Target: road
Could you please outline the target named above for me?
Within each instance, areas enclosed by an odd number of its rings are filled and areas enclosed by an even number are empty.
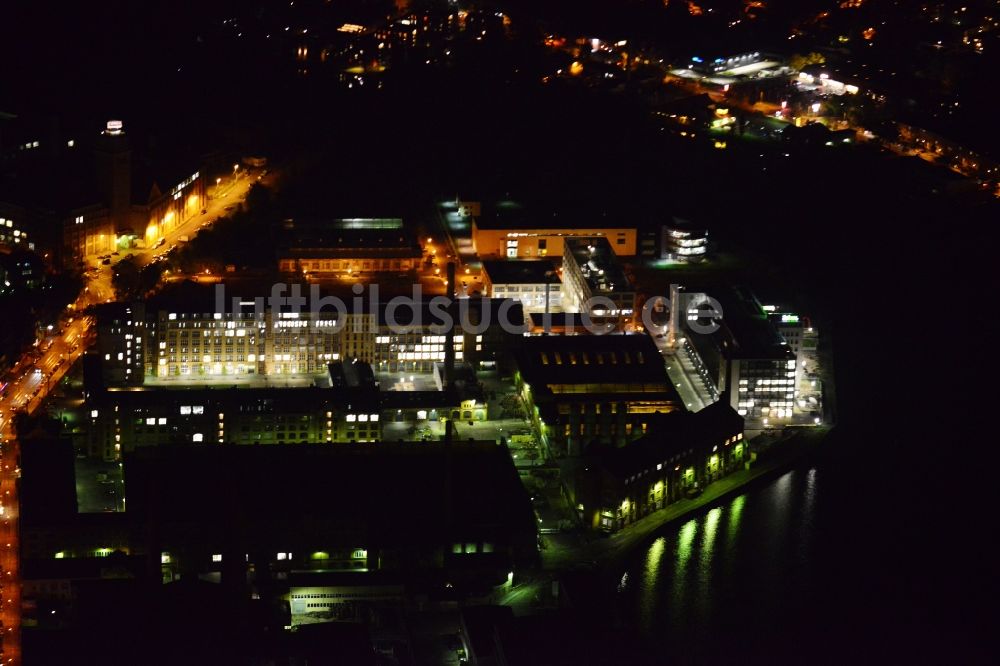
[[[241,176],[227,186],[210,188],[214,193],[210,194],[204,213],[193,216],[166,235],[158,246],[153,248],[139,248],[128,251],[128,255],[132,256],[141,267],[167,254],[178,245],[182,236],[192,238],[201,230],[219,218],[232,212],[244,201],[251,187],[258,182],[265,185],[272,185],[276,176],[273,172],[264,177],[240,171]]]
[[[96,274],[85,292],[67,310],[62,328],[42,342],[35,351],[23,358],[15,367],[15,374],[0,400],[0,506],[2,510],[2,523],[0,527],[0,566],[3,586],[0,592],[0,619],[3,635],[2,664],[21,664],[20,639],[21,586],[19,575],[19,507],[16,482],[19,477],[19,445],[12,427],[13,414],[20,410],[31,415],[39,408],[49,392],[58,383],[89,345],[93,322],[89,316],[74,314],[93,304],[108,299],[111,293],[107,275]]]
[[[17,492],[20,450],[12,425],[14,414],[20,411],[31,414],[37,411],[47,396],[90,345],[94,334],[94,320],[84,313],[90,306],[111,301],[114,297],[111,281],[112,266],[93,262],[85,272],[85,287],[75,302],[68,306],[58,326],[30,352],[23,357],[0,383],[9,382],[0,398],[0,510],[0,585],[0,633],[2,640],[0,647],[0,664],[21,664],[20,630],[21,626],[21,583],[19,575],[19,502]],[[163,248],[172,248],[181,234],[191,236],[226,212],[226,208],[239,205],[258,178],[248,175],[236,180],[224,195],[210,201],[205,214],[193,218],[167,236]],[[157,258],[155,249],[141,249],[131,252],[142,266]]]

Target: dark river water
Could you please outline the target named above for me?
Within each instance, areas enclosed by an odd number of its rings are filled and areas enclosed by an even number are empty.
[[[617,619],[627,626],[635,627],[649,642],[666,646],[707,646],[718,631],[732,632],[726,639],[758,635],[778,623],[788,623],[790,613],[809,597],[816,566],[818,501],[827,478],[813,465],[785,473],[774,481],[740,495],[655,537],[653,541],[636,552],[614,575],[618,578],[614,595]]]
[[[684,522],[667,527],[606,572],[605,591],[614,623],[666,663],[870,663],[874,662],[941,663],[987,663],[984,636],[989,598],[984,553],[962,543],[973,536],[962,520],[938,521],[927,504],[916,499],[907,485],[869,477],[866,467],[850,457],[820,457],[756,486]]]

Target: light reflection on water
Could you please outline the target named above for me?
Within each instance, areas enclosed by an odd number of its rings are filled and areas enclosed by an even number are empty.
[[[814,539],[814,515],[818,485],[816,469],[793,470],[771,483],[754,489],[676,527],[666,529],[646,547],[635,552],[620,575],[630,583],[617,589],[616,604],[620,616],[650,638],[663,641],[673,636],[695,637],[708,635],[710,627],[723,623],[742,623],[750,613],[756,616],[750,622],[767,622],[776,613],[786,612],[786,597],[800,593]]]

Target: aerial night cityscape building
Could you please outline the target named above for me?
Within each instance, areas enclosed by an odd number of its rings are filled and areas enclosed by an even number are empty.
[[[1000,63],[1000,0],[173,0],[61,3],[41,0],[0,10],[0,665],[492,665],[991,663],[994,560],[990,532],[997,461],[990,413],[1000,157],[993,86]]]

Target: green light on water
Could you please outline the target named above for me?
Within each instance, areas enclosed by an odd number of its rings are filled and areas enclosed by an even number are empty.
[[[705,522],[702,540],[702,548],[701,559],[704,564],[710,563],[712,555],[714,543],[719,521],[722,513],[721,508],[717,507],[708,512],[705,518]]]
[[[648,550],[645,565],[645,580],[641,588],[641,618],[645,628],[649,628],[655,613],[655,607],[660,598],[660,591],[657,586],[662,558],[666,547],[666,541],[664,537],[658,537],[650,546]]]
[[[690,520],[682,526],[678,534],[677,552],[673,577],[673,605],[675,609],[683,608],[687,574],[687,569],[692,550],[692,546],[697,532],[697,524],[696,520]]]
[[[658,537],[651,545],[647,552],[646,565],[646,573],[647,579],[650,583],[650,587],[654,586],[656,578],[658,574],[661,560],[666,546],[666,541],[664,537]]]
[[[742,511],[746,500],[746,495],[741,495],[735,498],[729,507],[728,528],[728,535],[730,543],[734,542],[739,530]]]
[[[681,576],[691,555],[691,550],[697,530],[697,521],[691,520],[683,525],[679,533],[677,552],[677,565],[675,573],[675,579]]]

